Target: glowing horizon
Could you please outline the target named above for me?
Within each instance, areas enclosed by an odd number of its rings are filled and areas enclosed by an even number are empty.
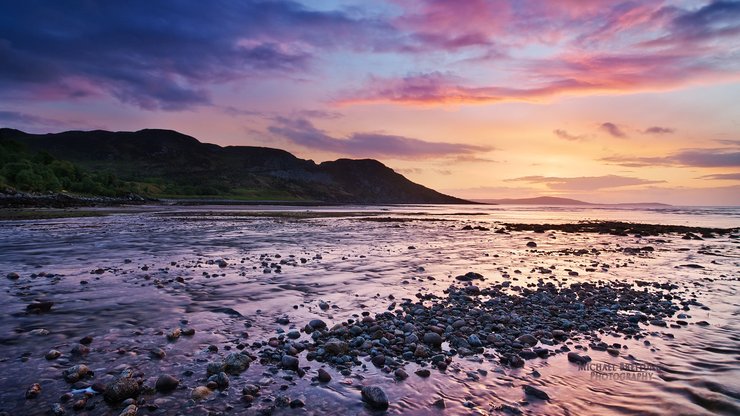
[[[304,158],[320,161],[342,157],[378,159],[418,183],[463,198],[514,198],[550,195],[596,202],[660,202],[681,205],[740,205],[740,42],[740,1],[502,1],[385,0],[381,1],[267,1],[190,3],[142,2],[108,3],[15,3],[2,6],[0,17],[0,125],[38,133],[76,129],[139,130],[145,128],[173,129],[214,144],[278,147]]]

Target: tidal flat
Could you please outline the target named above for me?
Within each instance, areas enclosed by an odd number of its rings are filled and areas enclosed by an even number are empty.
[[[300,208],[152,207],[85,211],[93,214],[19,217],[0,222],[1,319],[0,324],[0,415],[68,415],[415,414],[594,414],[607,415],[740,414],[739,242],[735,219],[724,214],[655,212],[543,211],[515,215],[500,208],[413,207]],[[653,225],[619,222],[619,215]],[[586,224],[573,218],[607,219]],[[656,223],[656,218],[674,218],[676,222]]]

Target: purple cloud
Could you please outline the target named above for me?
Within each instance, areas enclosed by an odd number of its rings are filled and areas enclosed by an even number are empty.
[[[675,132],[675,129],[671,128],[661,127],[657,126],[653,126],[648,128],[643,131],[644,134],[649,134],[658,135],[671,134]]]
[[[615,124],[610,122],[606,122],[601,124],[600,128],[609,134],[613,137],[619,138],[623,138],[627,137],[626,133],[619,127]]]
[[[579,141],[584,140],[588,137],[585,135],[576,135],[568,133],[566,130],[561,129],[557,129],[552,132],[556,135],[556,136],[562,139],[570,141]]]
[[[263,77],[279,77],[308,71],[318,50],[349,49],[372,49],[379,43],[394,44],[385,40],[385,34],[394,32],[387,23],[346,14],[340,11],[315,11],[291,0],[192,2],[138,1],[122,2],[15,2],[4,7],[0,19],[0,89],[36,99],[69,98],[96,95],[110,95],[122,102],[148,109],[179,110],[212,103],[210,86],[233,80]]]
[[[736,173],[720,174],[716,174],[706,175],[699,177],[699,179],[716,180],[740,180],[740,172],[734,172]]]
[[[609,163],[627,167],[669,166],[713,167],[740,167],[740,151],[724,149],[687,149],[671,155],[658,157],[647,157],[625,156],[618,155],[606,157],[600,160]]]
[[[560,177],[530,176],[508,179],[504,181],[511,182],[540,183],[544,184],[549,188],[555,190],[580,191],[589,191],[610,188],[615,188],[629,186],[663,183],[666,181],[662,181],[647,180],[633,177],[629,177],[614,175],[605,175],[607,176],[583,177]]]
[[[390,157],[402,159],[414,159],[422,157],[443,157],[453,155],[473,154],[491,150],[491,148],[457,143],[439,142],[430,142],[414,138],[376,133],[354,133],[345,138],[336,138],[317,128],[307,119],[292,119],[277,117],[274,124],[268,128],[270,132],[303,147],[356,157]]]

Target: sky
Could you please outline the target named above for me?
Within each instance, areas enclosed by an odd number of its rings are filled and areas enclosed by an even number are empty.
[[[740,1],[496,0],[304,0],[175,2],[169,1],[26,1],[0,3],[0,125],[35,133],[97,129],[132,131],[148,128],[174,129],[209,143],[277,147],[316,162],[341,158],[376,158],[416,182],[462,198],[513,198],[545,195],[578,198],[593,202],[660,202],[682,205],[740,205]]]

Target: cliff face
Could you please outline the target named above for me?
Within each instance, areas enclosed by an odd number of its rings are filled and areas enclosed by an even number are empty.
[[[343,159],[319,164],[298,158],[288,152],[279,149],[244,146],[221,146],[200,142],[195,138],[170,130],[143,130],[135,132],[79,131],[37,135],[10,129],[0,129],[0,138],[17,141],[33,151],[44,151],[59,159],[68,160],[89,170],[111,172],[122,180],[151,184],[163,194],[174,196],[263,196],[267,199],[308,200],[327,202],[380,204],[385,203],[466,203],[467,201],[445,195],[415,183],[375,160],[357,160]]]

